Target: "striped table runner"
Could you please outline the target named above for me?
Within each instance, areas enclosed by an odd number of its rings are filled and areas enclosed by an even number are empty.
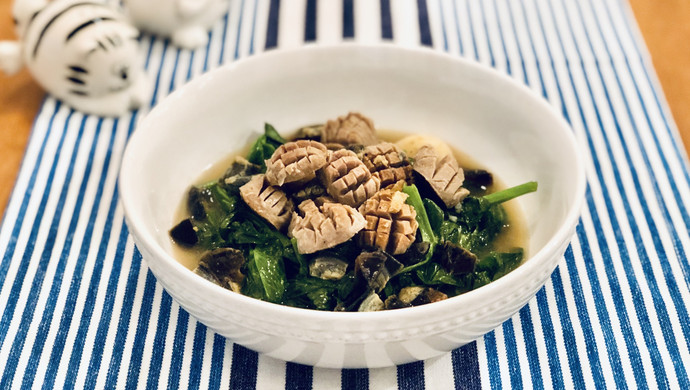
[[[210,44],[194,51],[180,50],[164,40],[144,35],[140,47],[155,90],[151,106],[190,79],[220,65],[269,50],[308,44],[332,44],[344,41],[373,42],[388,40],[404,46],[422,45],[472,59],[506,73],[541,94],[569,121],[586,157],[588,185],[586,204],[575,236],[556,272],[532,301],[516,315],[480,340],[433,360],[376,370],[327,370],[287,363],[262,356],[213,333],[190,317],[158,285],[128,235],[117,195],[117,175],[123,149],[136,123],[149,107],[114,120],[82,115],[48,96],[37,115],[24,161],[0,230],[0,387],[119,388],[180,388],[399,389],[615,387],[690,388],[689,370],[690,240],[690,180],[687,159],[627,1],[613,0],[232,0],[227,14],[209,34]]]

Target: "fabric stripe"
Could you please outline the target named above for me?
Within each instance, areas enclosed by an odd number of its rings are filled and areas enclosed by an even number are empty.
[[[289,362],[286,364],[285,389],[288,390],[307,390],[312,388],[313,374],[313,367]]]
[[[278,27],[279,16],[280,0],[270,0],[270,6],[268,26],[267,28],[266,37],[265,49],[268,49],[276,47],[278,43]]]
[[[465,388],[470,389],[477,389],[481,388],[481,381],[479,369],[479,363],[477,357],[477,345],[475,341],[462,347],[456,349],[452,351],[453,372],[455,387],[457,389]]]
[[[392,24],[391,11],[390,0],[380,0],[381,12],[381,34],[383,39],[393,39],[393,31]]]
[[[424,389],[425,386],[424,381],[424,362],[420,361],[397,366],[397,376],[398,388],[402,390]]]
[[[280,0],[242,0],[229,3],[228,10],[208,32],[209,44],[194,50],[174,48],[165,40],[145,35],[139,44],[155,91],[148,106],[154,105],[190,79],[222,64],[270,49],[289,48],[305,44],[337,44],[345,39],[372,44],[386,39],[407,47],[427,46],[473,60],[507,74],[543,96],[570,123],[585,158],[588,186],[581,219],[558,269],[531,302],[493,332],[439,359],[374,370],[328,370],[282,362],[257,354],[214,333],[181,309],[155,281],[129,237],[117,196],[117,169],[127,138],[149,106],[115,120],[80,115],[48,96],[38,113],[18,178],[0,227],[0,386],[60,388],[338,388],[448,388],[506,387],[517,388],[625,387],[690,388],[686,362],[690,359],[690,261],[686,258],[690,247],[690,166],[628,4],[622,1],[472,0],[362,1],[323,2],[299,0],[282,7]]]
[[[343,0],[343,30],[342,32],[343,38],[353,38],[355,34],[354,27],[354,5],[353,0]]]
[[[364,369],[343,369],[341,377],[341,388],[344,389],[361,390],[365,390],[369,388],[369,379],[368,370]]]
[[[305,42],[310,42],[316,40],[317,32],[316,26],[317,4],[318,4],[317,0],[307,0],[307,4],[305,20],[305,31],[304,38]]]
[[[429,17],[427,9],[427,0],[417,0],[418,14],[418,20],[420,32],[420,44],[427,46],[432,46],[433,42],[430,28],[429,23]]]
[[[230,389],[244,390],[248,390],[256,387],[256,381],[258,358],[258,354],[242,346],[235,344],[233,349],[230,384]]]
[[[85,265],[84,261],[89,250],[102,197],[108,172],[108,163],[112,155],[108,153],[102,168],[87,227],[82,241],[78,259],[80,260],[76,265],[70,285],[70,290],[67,294],[67,306],[75,305],[77,296],[77,289],[81,282],[81,277]],[[38,359],[44,348],[60,291],[61,278],[55,278],[51,287],[40,324],[29,359],[30,362]],[[89,180],[90,173],[103,123],[100,119],[95,130],[94,140],[92,144],[87,165],[84,170],[82,183],[74,210],[84,204],[85,209],[89,202],[84,202],[84,196]],[[73,310],[64,311],[59,323],[57,337],[53,342],[53,348],[49,362],[59,361],[64,345],[64,338],[69,328],[67,324],[72,320]],[[74,213],[69,228],[69,236],[62,250],[56,273],[60,275],[64,274],[72,247],[73,237],[74,232],[77,228],[79,213]],[[22,387],[29,387],[33,383],[36,365],[25,371]],[[112,145],[113,139],[112,134],[107,142]],[[52,381],[50,375],[47,380]]]
[[[643,332],[647,344],[652,355],[652,363],[657,380],[657,384],[664,383],[665,379],[661,374],[662,368],[661,356],[658,355],[657,342],[651,335],[649,324],[650,320],[647,313],[641,310],[637,310],[637,314],[641,321],[641,323],[648,331]],[[623,205],[626,210],[625,213],[629,218],[634,218],[629,207],[629,203],[626,199],[627,197],[622,189],[622,184],[619,176],[616,176],[616,184],[621,192],[620,194],[623,198]],[[646,249],[638,246],[637,251],[642,257],[643,262],[648,262]],[[633,234],[637,237],[634,241],[639,243],[641,240],[635,224],[630,225],[633,231]],[[611,156],[612,152],[608,137],[604,138],[607,151]],[[589,79],[586,79],[590,95],[594,100],[594,94]],[[637,293],[633,296],[640,296],[640,287],[635,283],[633,287]],[[634,306],[641,309],[645,307],[644,304],[639,305],[640,301],[638,299],[638,305]],[[636,281],[630,272],[629,280]],[[602,126],[601,118],[598,114],[599,125]],[[657,310],[664,310],[660,307],[657,307]]]

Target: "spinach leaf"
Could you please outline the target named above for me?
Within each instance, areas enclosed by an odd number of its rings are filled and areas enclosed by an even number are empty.
[[[468,196],[453,210],[448,211],[455,219],[459,228],[458,235],[453,242],[475,254],[487,249],[500,232],[507,220],[507,214],[501,204],[514,198],[537,190],[537,182],[529,182],[481,197]]]
[[[520,247],[508,252],[491,252],[476,263],[476,273],[485,272],[487,276],[492,281],[496,280],[518,267],[522,261],[524,256],[524,250]]]
[[[250,250],[250,257],[246,264],[247,272],[244,286],[242,290],[243,294],[259,299],[276,303],[281,303],[285,290],[286,280],[284,268],[280,249],[270,246],[258,246]]]
[[[297,304],[300,307],[332,311],[339,305],[343,305],[348,301],[353,301],[352,295],[356,293],[355,288],[357,284],[357,278],[351,270],[344,277],[339,280],[326,280],[304,275],[299,276],[289,283],[287,290],[286,297],[286,301]]]
[[[403,187],[402,191],[408,195],[406,203],[411,205],[414,209],[416,213],[416,217],[419,227],[419,231],[422,237],[422,240],[429,243],[429,248],[424,259],[418,263],[410,265],[399,271],[399,274],[406,273],[427,263],[430,261],[433,255],[435,247],[439,239],[434,232],[423,201],[415,184]]]
[[[430,243],[435,244],[439,241],[438,240],[433,230],[422,199],[416,186],[412,185],[403,187],[402,191],[408,195],[406,203],[411,205],[414,209],[416,213],[416,217],[423,240]]]
[[[429,220],[430,226],[432,231],[436,232],[440,229],[441,225],[444,220],[444,213],[442,209],[432,200],[427,198],[423,198],[422,200],[427,215]]]
[[[254,164],[259,165],[265,171],[265,160],[270,158],[279,146],[287,142],[283,137],[282,138],[272,125],[266,123],[265,125],[264,134],[257,139],[250,149],[247,160]]]
[[[229,195],[217,182],[213,182],[200,187],[193,187],[190,191],[190,198],[194,202],[189,206],[195,211],[190,219],[198,238],[197,246],[208,250],[226,246],[229,227],[236,213],[238,205],[240,201],[238,196]]]
[[[424,285],[429,286],[445,285],[462,286],[455,277],[448,272],[439,264],[435,262],[431,262],[416,270],[417,275]]]

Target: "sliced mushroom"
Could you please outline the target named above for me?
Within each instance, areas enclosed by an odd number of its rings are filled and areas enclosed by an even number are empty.
[[[222,179],[226,186],[237,189],[247,183],[252,177],[254,175],[261,173],[261,167],[248,161],[245,158],[238,156],[234,160],[229,169],[223,175]]]
[[[462,168],[460,168],[456,159],[451,155],[445,155],[440,159],[431,147],[427,146],[420,148],[415,156],[413,167],[414,171],[418,173],[431,188],[446,206],[450,208],[456,205],[469,194],[468,190],[462,187],[464,176]]]
[[[240,195],[249,207],[279,230],[281,230],[289,223],[294,207],[292,202],[282,190],[275,186],[271,186],[265,179],[265,175],[261,174],[253,176],[251,180],[240,188]]]
[[[349,263],[334,257],[321,256],[316,258],[310,263],[309,268],[310,274],[311,276],[326,280],[339,280],[345,275]]]
[[[380,311],[384,309],[384,303],[381,299],[377,293],[373,292],[365,298],[360,305],[358,309],[359,312],[363,312]]]
[[[379,178],[381,188],[385,188],[400,181],[405,182],[410,176],[412,168],[407,158],[393,143],[383,142],[373,145],[368,146],[363,150],[362,160],[373,176]]]
[[[326,202],[319,207],[311,200],[306,200],[298,205],[299,213],[294,211],[288,230],[289,236],[296,238],[298,250],[302,255],[333,247],[350,239],[363,228],[366,223],[363,216],[355,209],[349,206],[337,203]]]
[[[207,252],[201,259],[199,265],[195,268],[194,272],[206,279],[220,286],[240,294],[245,275],[241,273],[241,268],[245,261],[244,255],[239,250],[232,248],[220,248],[215,250]]]
[[[344,149],[330,153],[327,164],[321,171],[321,179],[326,187],[328,194],[332,196],[336,201],[351,206],[356,207],[360,205],[367,199],[375,194],[380,189],[380,183],[378,179],[373,177],[362,161],[360,160],[354,152]]]
[[[327,121],[323,130],[322,138],[322,142],[327,143],[339,143],[346,146],[353,144],[371,145],[379,142],[375,132],[373,121],[357,112],[351,112],[345,116],[341,116],[334,120]]]
[[[305,182],[315,178],[317,170],[326,165],[328,152],[325,146],[320,142],[309,140],[299,140],[286,143],[277,148],[270,159],[266,161],[266,177],[270,184],[280,186],[286,183],[299,182]]]
[[[360,206],[359,210],[366,220],[367,224],[359,234],[360,244],[366,247],[377,247],[394,255],[404,254],[414,241],[418,225],[414,208],[405,202],[408,195],[400,191],[381,190]]]
[[[362,276],[367,283],[370,289],[376,292],[380,292],[386,285],[391,277],[395,275],[403,268],[402,264],[389,254],[381,250],[377,250],[372,252],[368,251],[363,251],[355,260],[355,273]]]
[[[434,256],[439,256],[441,265],[449,272],[454,275],[460,275],[474,272],[475,267],[478,257],[471,252],[461,247],[450,242],[446,241],[438,250],[437,254]]]

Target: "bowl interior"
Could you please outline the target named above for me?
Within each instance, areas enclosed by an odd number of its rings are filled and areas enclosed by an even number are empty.
[[[527,220],[530,255],[539,252],[562,226],[579,202],[582,186],[580,161],[568,126],[545,102],[505,76],[471,62],[421,49],[410,50],[384,46],[373,47],[346,45],[332,48],[312,47],[298,50],[267,53],[219,68],[186,85],[161,102],[141,123],[130,141],[123,163],[121,179],[129,222],[137,226],[137,232],[171,254],[172,248],[167,232],[175,222],[174,214],[190,184],[214,163],[246,146],[262,132],[264,122],[268,122],[284,133],[305,125],[323,122],[352,110],[359,111],[373,119],[377,127],[412,133],[430,133],[446,141],[492,171],[508,186],[532,180],[539,181],[539,192],[518,200]]]

